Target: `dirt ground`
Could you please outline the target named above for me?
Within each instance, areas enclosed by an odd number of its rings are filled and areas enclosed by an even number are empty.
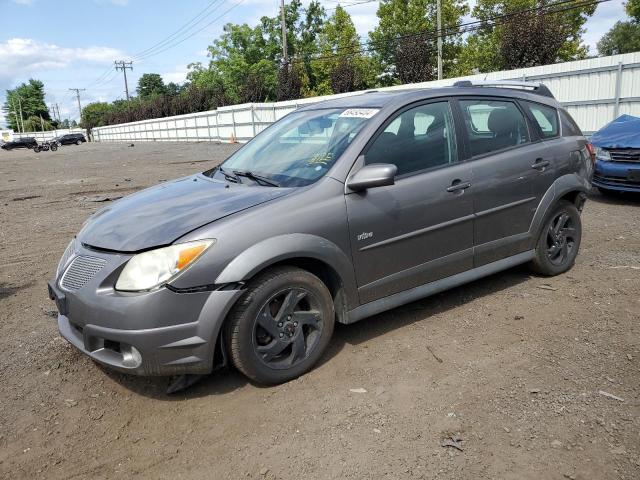
[[[391,311],[350,326],[338,326],[328,353],[315,370],[294,382],[271,388],[254,386],[232,369],[217,372],[181,394],[166,396],[167,380],[130,377],[108,372],[74,350],[57,335],[55,306],[47,297],[46,285],[67,243],[89,214],[105,204],[95,200],[113,199],[150,185],[211,167],[234,150],[235,146],[204,144],[85,144],[37,154],[28,151],[0,152],[0,479],[162,478],[348,479],[639,479],[640,473],[640,201],[639,197],[604,198],[594,192],[584,211],[584,241],[574,270],[553,279],[531,276],[525,268],[514,269]]]

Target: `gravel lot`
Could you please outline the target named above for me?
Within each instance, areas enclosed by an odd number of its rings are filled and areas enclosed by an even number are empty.
[[[181,394],[165,396],[166,379],[145,379],[110,373],[75,351],[57,335],[54,305],[47,297],[46,285],[66,244],[88,215],[105,204],[95,200],[113,199],[150,185],[211,167],[235,149],[231,144],[85,144],[37,154],[28,151],[0,152],[0,478],[130,478],[379,479],[481,479],[640,479],[640,198],[606,199],[595,193],[585,207],[583,245],[574,270],[551,279],[532,276],[523,268],[514,269],[336,330],[329,352],[313,372],[288,384],[271,388],[256,387],[232,370],[217,372]]]

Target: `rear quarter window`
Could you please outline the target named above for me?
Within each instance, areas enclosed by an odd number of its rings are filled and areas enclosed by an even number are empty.
[[[527,102],[523,102],[537,125],[543,138],[551,138],[559,136],[559,123],[557,110],[555,108],[544,105]]]
[[[571,136],[583,136],[582,131],[570,115],[564,108],[559,110],[560,115],[562,130],[562,135],[566,137]]]

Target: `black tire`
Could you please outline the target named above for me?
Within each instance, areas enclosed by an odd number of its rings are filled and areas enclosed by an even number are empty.
[[[319,278],[304,270],[293,267],[277,267],[261,274],[251,281],[246,291],[233,308],[227,321],[225,338],[229,355],[234,366],[252,381],[262,384],[278,384],[294,379],[310,370],[322,356],[332,336],[335,318],[334,307],[330,292]]]
[[[77,140],[76,143],[76,145],[79,145],[77,146],[81,145],[82,141],[81,140]]]
[[[57,151],[58,147],[57,144],[54,143],[50,145],[51,152],[52,151]]]
[[[37,146],[32,148],[35,153],[39,153],[41,151],[41,147]]]
[[[574,204],[564,200],[559,202],[550,212],[545,219],[535,249],[535,256],[531,263],[532,269],[537,273],[547,276],[554,276],[565,272],[573,267],[580,247],[582,228],[580,214]]]

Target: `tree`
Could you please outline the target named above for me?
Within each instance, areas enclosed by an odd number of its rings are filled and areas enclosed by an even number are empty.
[[[345,9],[338,6],[331,17],[327,20],[319,37],[319,45],[320,57],[313,60],[313,69],[318,80],[317,94],[341,93],[366,88],[372,82],[371,73],[372,69],[368,58],[363,55],[361,44],[351,17]]]
[[[597,42],[597,48],[600,55],[610,55],[627,53],[640,51],[640,24],[633,21],[629,21],[623,22],[619,21]]]
[[[382,74],[381,81],[386,84],[407,83],[430,80],[437,77],[436,0],[381,0],[377,13],[379,24],[370,34],[371,44],[378,67]],[[463,16],[468,12],[468,8],[462,0],[442,0],[442,30],[456,32],[443,38],[443,68],[445,75],[450,75],[459,54],[462,35],[457,31]]]
[[[161,75],[154,73],[144,73],[139,79],[137,89],[138,96],[142,98],[148,98],[154,96],[167,94],[167,90]]]
[[[475,33],[468,37],[460,59],[458,74],[469,74],[474,70],[485,72],[512,68],[514,58],[527,59],[527,66],[539,65],[585,58],[588,52],[586,47],[582,46],[583,25],[595,11],[597,4],[578,3],[579,7],[568,5],[562,0],[479,0],[473,10],[473,16],[486,23]],[[563,33],[563,40],[554,55],[544,36],[549,29],[544,27],[547,23],[552,24]],[[546,50],[544,55],[532,62],[532,56],[524,50],[541,49]],[[525,32],[526,40],[518,43],[513,32]],[[504,59],[503,48],[508,49],[511,60]],[[532,14],[517,14],[522,11],[536,9]],[[526,25],[534,29],[530,32],[526,30]],[[509,46],[502,47],[506,38]]]
[[[107,125],[106,116],[112,111],[113,107],[107,103],[103,102],[97,102],[95,103],[91,103],[85,106],[82,110],[80,123],[83,128],[87,129]]]
[[[640,51],[640,0],[629,0],[625,7],[628,14],[631,18],[630,21],[619,21],[613,26],[611,30],[604,35],[597,44],[598,52],[602,55],[607,55],[620,54]]]
[[[10,129],[19,130],[22,128],[18,124],[20,117],[20,107],[22,112],[22,118],[25,123],[26,130],[26,121],[32,117],[38,118],[38,123],[41,116],[46,122],[51,120],[50,114],[45,102],[45,95],[43,82],[31,78],[27,83],[23,83],[17,87],[6,92],[6,99],[3,108]]]

